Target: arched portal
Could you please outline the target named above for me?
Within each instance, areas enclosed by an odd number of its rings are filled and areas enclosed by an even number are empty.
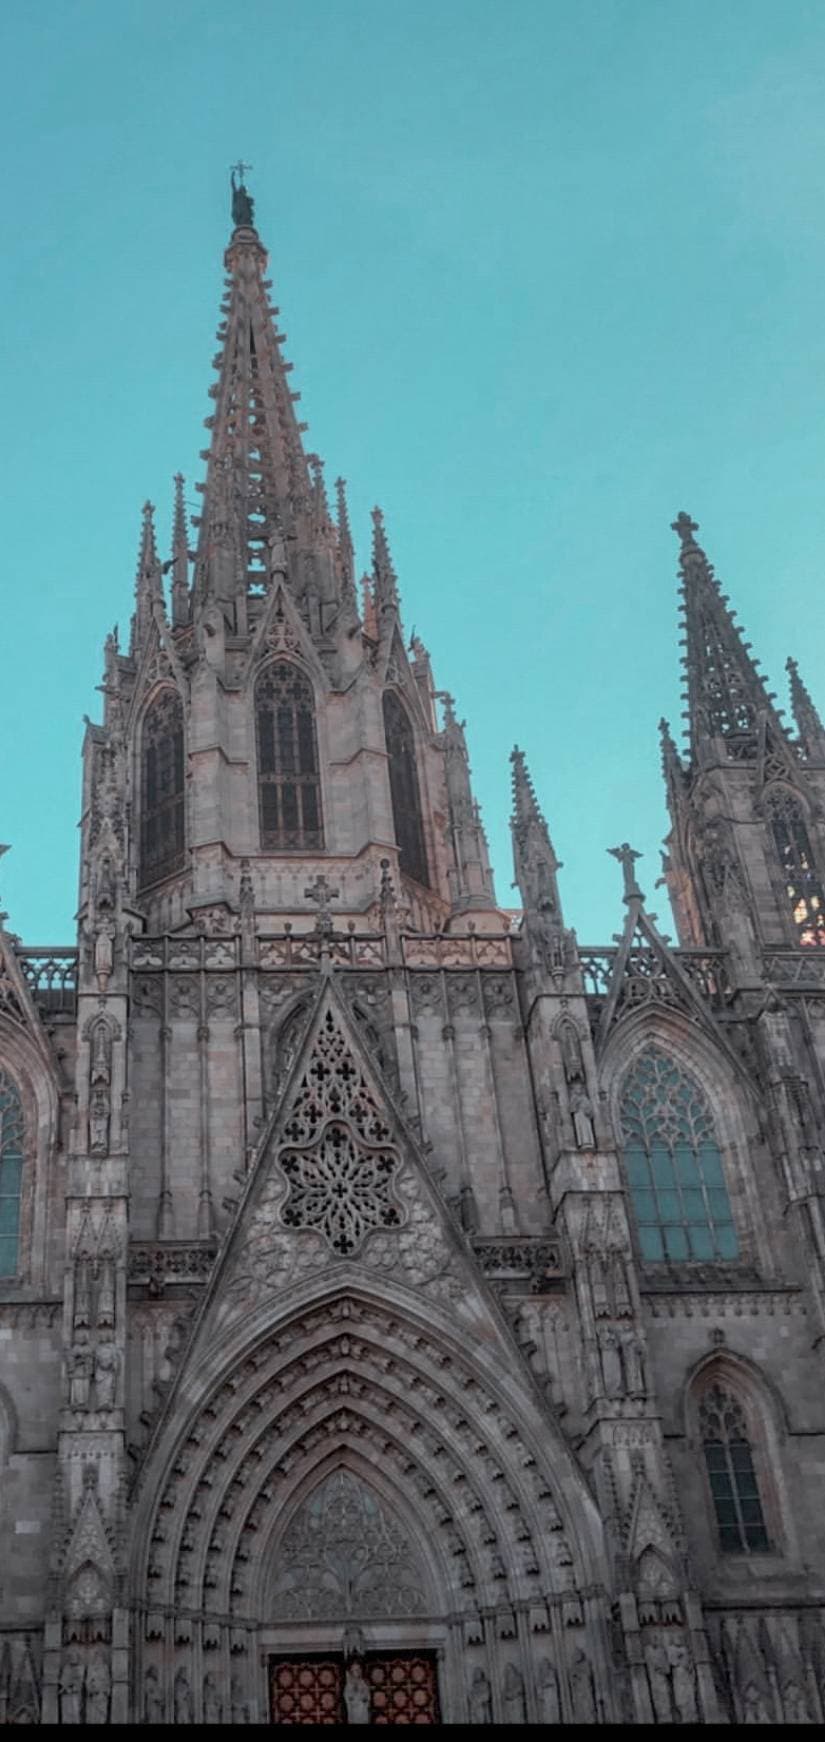
[[[591,1495],[537,1398],[504,1369],[448,1334],[446,1316],[430,1303],[420,1316],[365,1288],[350,1266],[347,1281],[272,1325],[201,1388],[186,1384],[193,1405],[185,1429],[160,1436],[144,1475],[136,1515],[135,1583],[144,1621],[136,1655],[135,1717],[192,1706],[194,1718],[228,1719],[266,1721],[276,1665],[328,1661],[342,1666],[354,1650],[368,1668],[380,1660],[431,1666],[440,1722],[466,1722],[473,1704],[496,1721],[540,1721],[541,1704],[557,1686],[561,1713],[572,1720],[584,1698],[583,1675],[609,1704],[600,1523]]]

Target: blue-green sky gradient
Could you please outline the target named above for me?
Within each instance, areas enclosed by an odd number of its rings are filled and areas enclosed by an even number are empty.
[[[628,837],[644,854],[639,877],[664,924],[667,903],[653,892],[665,822],[656,725],[663,712],[680,725],[674,512],[688,508],[777,690],[790,651],[825,706],[821,604],[825,534],[825,5],[810,0],[318,0],[304,7],[281,1],[38,0],[1,9],[0,49],[4,70],[1,324],[3,416],[1,838],[14,844],[0,871],[3,905],[27,943],[73,941],[82,714],[100,717],[101,642],[113,622],[128,627],[142,501],[156,500],[163,555],[168,547],[173,472],[183,469],[193,510],[229,220],[226,166],[245,156],[312,446],[347,477],[361,564],[368,556],[369,507],[384,506],[407,622],[431,646],[437,682],[457,696],[491,841],[500,899],[510,903],[509,747],[524,746],[561,860],[564,909],[583,941],[606,941],[621,923],[621,876],[604,849]]]

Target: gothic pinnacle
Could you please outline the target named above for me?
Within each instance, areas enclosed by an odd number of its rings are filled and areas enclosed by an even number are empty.
[[[184,493],[184,479],[182,473],[177,473],[174,478],[175,494],[173,528],[172,583],[172,621],[176,627],[187,622],[189,614],[188,559],[188,545]]]
[[[801,747],[808,760],[825,761],[825,729],[818,711],[804,681],[800,675],[797,661],[789,656],[786,666],[790,681],[791,706],[798,732]]]
[[[133,653],[144,645],[153,616],[156,602],[163,606],[163,590],[161,566],[157,554],[154,525],[154,505],[147,500],[143,506],[135,589],[136,608],[134,617],[131,649]]]
[[[526,911],[548,911],[561,917],[556,875],[561,867],[554,850],[545,818],[539,806],[524,754],[519,747],[515,747],[511,754],[513,802],[511,825],[513,844],[515,878]]]
[[[376,506],[372,511],[373,531],[373,562],[374,596],[380,622],[385,613],[399,611],[399,597],[397,579],[390,554],[382,511]]]

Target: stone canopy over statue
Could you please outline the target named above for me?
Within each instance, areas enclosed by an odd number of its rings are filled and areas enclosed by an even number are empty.
[[[252,166],[240,162],[231,168],[232,206],[232,216],[234,227],[254,227],[254,202],[245,185],[243,177],[246,170]]]

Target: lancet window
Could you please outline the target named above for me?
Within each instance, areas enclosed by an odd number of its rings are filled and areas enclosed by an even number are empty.
[[[24,1133],[22,1104],[18,1090],[6,1072],[0,1069],[0,1276],[12,1276],[17,1272],[21,1192],[24,1151]]]
[[[787,894],[798,943],[804,946],[825,945],[825,891],[816,869],[802,806],[790,792],[782,791],[773,794],[766,803],[767,817]]]
[[[699,1404],[699,1421],[703,1451],[720,1547],[725,1553],[750,1553],[769,1550],[770,1544],[765,1522],[746,1415],[738,1398],[718,1381],[704,1391]]]
[[[164,688],[148,709],[143,722],[141,744],[142,779],[141,788],[141,883],[145,886],[158,881],[183,868],[185,856],[185,821],[183,706],[179,694],[170,688]]]
[[[635,1216],[643,1261],[697,1262],[732,1260],[737,1256],[738,1244],[719,1146],[707,1100],[698,1082],[669,1055],[653,1045],[640,1055],[625,1078],[619,1105],[625,1164]]]
[[[395,837],[399,850],[399,859],[401,871],[425,886],[429,886],[429,880],[416,763],[413,727],[405,708],[393,691],[384,691],[383,710]]]
[[[268,665],[258,679],[255,692],[261,846],[269,850],[317,849],[323,847],[323,833],[320,783],[313,689],[306,675],[293,663],[283,661]]]

